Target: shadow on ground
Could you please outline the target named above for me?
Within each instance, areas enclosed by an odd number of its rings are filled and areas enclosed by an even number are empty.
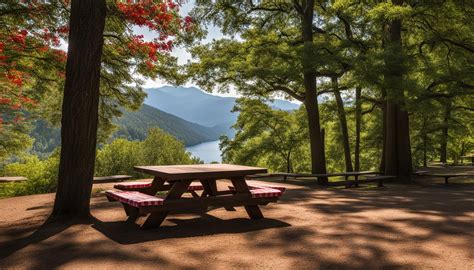
[[[144,231],[125,223],[125,216],[119,203],[109,203],[101,196],[93,198],[93,214],[97,218],[88,223],[74,224],[41,223],[46,217],[52,198],[38,202],[32,201],[24,207],[29,216],[19,222],[0,222],[0,266],[36,269],[66,267],[128,267],[139,266],[145,268],[224,268],[230,265],[235,268],[356,269],[445,268],[468,269],[474,265],[474,185],[469,184],[439,185],[388,185],[384,188],[335,190],[316,188],[309,184],[295,185],[287,183],[288,189],[280,203],[263,208],[266,220],[249,220],[244,211],[230,212],[223,210],[214,210],[203,216],[185,216],[173,215],[168,218],[166,226],[156,229]],[[8,209],[0,204],[0,210]]]

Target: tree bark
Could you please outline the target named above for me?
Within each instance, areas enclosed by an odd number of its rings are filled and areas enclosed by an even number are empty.
[[[356,98],[355,102],[356,102],[355,114],[356,114],[355,118],[356,124],[355,122],[356,128],[355,149],[355,160],[354,167],[355,171],[360,171],[360,144],[361,124],[362,117],[361,98],[361,91],[362,91],[361,87],[356,87]]]
[[[346,114],[343,101],[340,92],[338,88],[338,78],[332,78],[333,91],[335,96],[337,107],[339,121],[341,130],[345,161],[345,168],[346,172],[352,172],[353,170],[352,164],[350,147],[348,130],[347,123]]]
[[[316,88],[316,72],[314,67],[310,61],[313,48],[313,32],[314,0],[308,0],[302,10],[301,15],[302,37],[304,45],[304,54],[302,58],[303,70],[303,76],[305,92],[305,106],[307,113],[309,130],[311,153],[311,169],[313,174],[326,174],[326,168],[325,155],[321,135],[321,131],[319,111]],[[318,182],[321,184],[327,184],[327,178],[318,178]]]
[[[451,103],[449,99],[445,104],[445,109],[443,117],[443,126],[441,130],[441,135],[440,156],[440,162],[446,163],[447,161],[447,149],[449,130],[449,121],[451,113]]]
[[[411,176],[412,166],[409,132],[409,120],[408,113],[405,107],[403,88],[403,77],[404,75],[402,53],[402,40],[401,35],[402,27],[402,23],[400,19],[395,19],[390,22],[389,28],[389,32],[386,49],[389,55],[385,61],[387,67],[384,76],[387,95],[385,113],[385,131],[384,154],[384,171],[386,175],[397,175],[399,181],[409,181]],[[393,0],[394,5],[402,5],[403,0]]]
[[[92,187],[94,171],[98,120],[99,89],[101,59],[103,44],[103,32],[105,23],[106,9],[105,0],[72,0],[71,4],[70,27],[67,64],[66,65],[66,78],[62,108],[61,131],[61,150],[57,190],[53,212],[54,216],[90,217],[90,196]]]

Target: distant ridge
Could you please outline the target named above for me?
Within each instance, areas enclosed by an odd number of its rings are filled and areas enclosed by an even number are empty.
[[[123,116],[116,121],[116,124],[120,126],[119,130],[113,135],[116,137],[126,138],[130,140],[142,140],[146,138],[147,132],[150,128],[157,127],[162,129],[185,143],[186,146],[195,145],[204,142],[218,140],[221,135],[228,134],[232,132],[221,126],[211,127],[207,127],[187,121],[176,116],[147,105],[143,104],[139,111],[134,112],[124,111]]]
[[[142,140],[146,138],[147,132],[150,128],[157,127],[172,135],[183,142],[186,146],[190,146],[205,142],[218,140],[221,135],[226,134],[230,134],[231,130],[226,127],[221,126],[211,127],[207,127],[187,121],[176,116],[162,111],[153,107],[143,104],[143,106],[136,112],[123,111],[123,116],[115,121],[115,124],[118,125],[118,130],[112,135],[112,139],[117,138],[125,138],[129,140]],[[50,127],[45,120],[37,120],[33,123],[35,127],[30,135],[35,139],[32,151],[42,156],[51,153],[54,149],[60,145],[60,128]]]

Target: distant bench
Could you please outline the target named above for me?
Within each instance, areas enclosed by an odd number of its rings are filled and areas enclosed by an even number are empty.
[[[383,186],[383,181],[386,180],[395,178],[395,176],[379,175],[382,172],[374,171],[361,171],[359,172],[344,172],[338,173],[316,174],[308,174],[286,173],[276,173],[260,174],[248,176],[245,178],[250,179],[263,180],[264,178],[273,177],[282,177],[285,182],[288,177],[300,178],[307,177],[305,178],[314,177],[316,178],[344,176],[346,180],[344,181],[330,182],[326,185],[331,186],[344,186],[347,188],[354,186],[358,187],[359,184],[363,184],[368,183],[377,182],[379,186]],[[359,180],[359,176],[363,175],[377,175],[372,177],[368,177],[365,179]],[[349,177],[354,177],[354,180],[348,180]]]
[[[27,178],[25,177],[19,176],[15,176],[13,177],[0,177],[0,183],[7,183],[22,182],[27,181]]]
[[[132,178],[132,176],[128,175],[111,175],[113,176],[108,176],[94,177],[94,183],[103,183],[120,182],[126,180],[128,180]]]
[[[473,176],[474,178],[474,174],[458,173],[431,173],[428,171],[416,171],[412,173],[419,176],[426,176],[437,177],[441,177],[445,179],[445,184],[448,184],[449,178],[464,177],[469,176]]]

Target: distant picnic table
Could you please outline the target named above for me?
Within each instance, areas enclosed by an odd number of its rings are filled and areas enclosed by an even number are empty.
[[[444,178],[445,182],[445,184],[448,184],[449,178],[463,177],[470,176],[474,176],[474,174],[462,173],[437,173],[428,171],[424,171],[418,170],[420,171],[415,171],[414,174],[420,176],[427,176]]]
[[[0,177],[0,183],[5,183],[22,182],[27,181],[27,179],[26,177],[18,176],[14,176],[12,177]]]
[[[112,175],[110,176],[97,176],[93,178],[93,182],[96,183],[103,183],[118,182],[131,179],[133,177],[129,175]]]
[[[357,187],[362,183],[378,182],[379,186],[383,186],[383,181],[389,179],[396,177],[394,176],[389,176],[381,175],[380,176],[381,172],[375,171],[357,171],[353,172],[342,172],[336,173],[316,174],[294,173],[278,173],[260,174],[248,176],[247,178],[252,179],[260,179],[268,177],[273,177],[280,176],[284,177],[284,181],[286,181],[288,177],[299,178],[310,178],[308,177],[322,178],[344,176],[347,181],[343,181],[331,182],[327,184],[330,186],[344,186],[349,187],[353,185]],[[363,176],[365,175],[377,175],[375,176],[366,178],[360,181],[359,176]],[[354,180],[349,180],[349,177],[354,177]]]
[[[142,190],[137,184],[133,190],[107,191],[105,195],[112,201],[116,200],[121,202],[128,217],[128,222],[136,222],[140,216],[150,213],[141,228],[152,228],[159,227],[169,213],[205,212],[211,207],[215,208],[222,207],[232,211],[234,206],[244,206],[250,218],[255,219],[264,218],[258,205],[265,205],[272,202],[276,202],[282,194],[281,190],[265,187],[249,188],[244,176],[255,174],[266,173],[267,169],[263,168],[225,164],[198,164],[193,165],[149,166],[139,166],[133,167],[136,171],[154,176],[152,182],[144,184]],[[193,181],[199,181],[204,190],[202,196],[190,198],[181,197],[191,189]],[[217,182],[221,180],[230,180],[232,186],[227,190],[217,190]],[[164,198],[155,196],[158,191],[166,191]]]

